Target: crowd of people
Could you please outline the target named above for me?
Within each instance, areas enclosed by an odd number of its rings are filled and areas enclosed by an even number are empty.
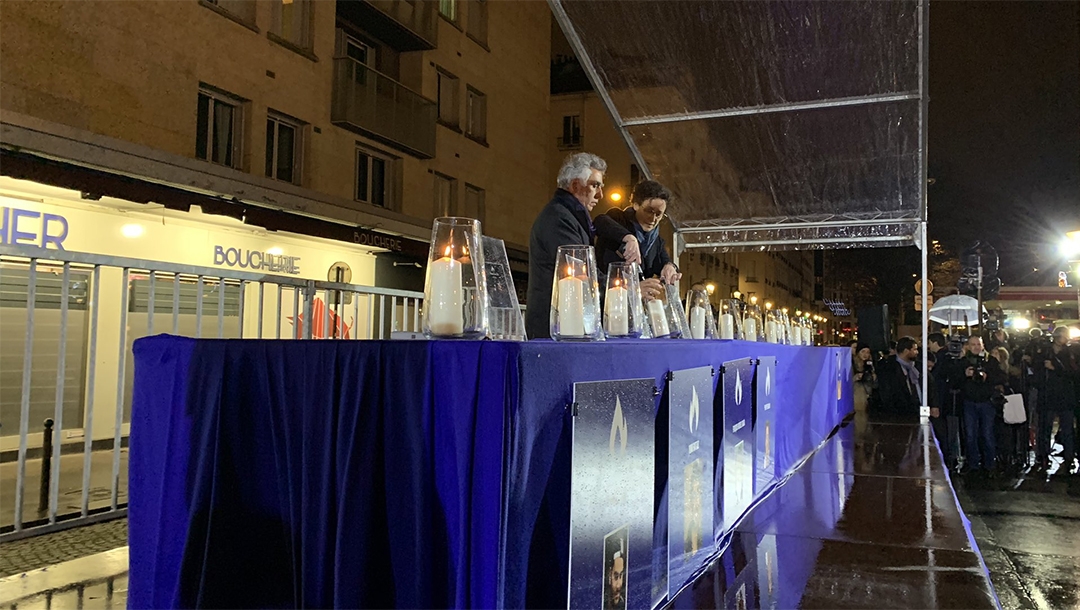
[[[930,420],[950,470],[993,478],[1003,473],[1030,468],[1060,477],[1076,474],[1075,455],[1076,420],[1080,417],[1080,342],[1071,345],[1068,329],[1061,326],[1048,335],[1036,330],[1023,337],[1012,337],[998,329],[985,339],[979,335],[948,337],[939,332],[929,334],[927,354],[922,355],[917,341],[909,336],[899,339],[886,354],[875,354],[867,344],[851,342],[856,410],[866,410],[880,417],[906,419],[918,417],[921,405],[930,406]],[[927,397],[922,397],[922,357],[929,373]]]

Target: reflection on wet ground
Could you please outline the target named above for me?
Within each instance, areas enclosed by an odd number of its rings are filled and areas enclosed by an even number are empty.
[[[689,586],[677,594],[669,606],[677,608],[996,608],[996,596],[956,501],[951,484],[929,427],[918,423],[880,423],[866,420],[861,418],[844,426],[738,525],[725,551]]]

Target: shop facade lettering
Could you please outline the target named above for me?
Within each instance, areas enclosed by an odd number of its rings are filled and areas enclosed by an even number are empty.
[[[31,210],[11,207],[0,207],[0,244],[7,245],[29,245],[44,248],[51,247],[61,251],[65,250],[63,243],[68,236],[69,226],[68,220],[63,216]]]
[[[261,251],[215,245],[214,250],[213,265],[234,268],[265,271],[273,273],[283,273],[295,275],[300,274],[299,262],[302,258],[297,256],[277,255]]]

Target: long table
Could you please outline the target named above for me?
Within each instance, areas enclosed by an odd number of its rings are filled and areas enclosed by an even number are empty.
[[[137,340],[129,468],[130,607],[557,607],[566,605],[569,533],[571,402],[574,382],[653,377],[661,390],[670,371],[769,355],[777,357],[777,468],[785,472],[827,437],[851,409],[850,358],[847,348],[809,348],[731,341],[614,341],[584,344],[543,342],[200,340],[163,335]]]

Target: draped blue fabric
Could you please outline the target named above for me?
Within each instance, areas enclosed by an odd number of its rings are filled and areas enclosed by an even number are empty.
[[[136,341],[130,465],[129,537],[131,557],[130,608],[208,607],[565,607],[569,535],[570,405],[574,382],[651,377],[663,391],[667,372],[760,355],[778,356],[778,468],[784,472],[820,443],[850,409],[850,395],[836,400],[836,350],[715,341],[643,341],[582,344],[480,342],[204,340],[159,336]]]

